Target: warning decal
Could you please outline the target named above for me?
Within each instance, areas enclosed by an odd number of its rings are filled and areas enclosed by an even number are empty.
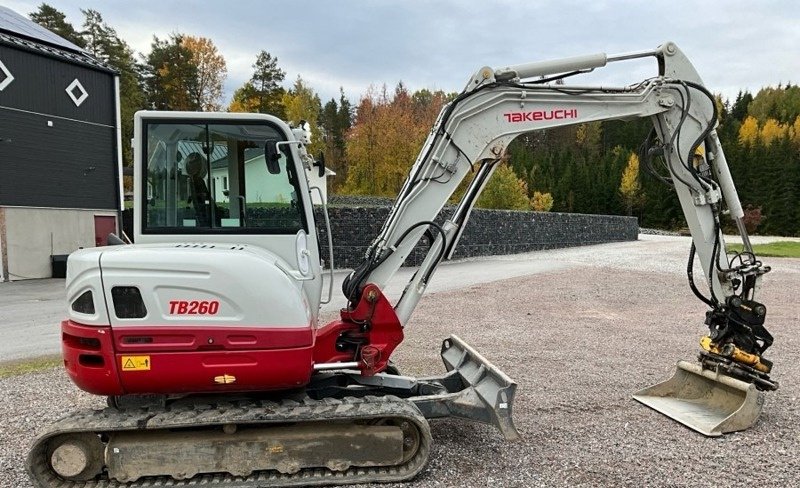
[[[123,371],[150,371],[150,356],[121,356],[121,363]]]

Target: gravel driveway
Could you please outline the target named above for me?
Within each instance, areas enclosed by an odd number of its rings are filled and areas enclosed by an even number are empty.
[[[800,371],[796,326],[800,318],[796,300],[800,286],[800,260],[768,258],[775,271],[766,276],[761,298],[769,308],[767,325],[777,340],[766,356],[775,362],[774,378],[782,384],[779,390],[769,395],[760,421],[748,431],[709,440],[631,400],[632,392],[671,376],[676,359],[693,359],[703,327],[704,307],[690,294],[684,272],[688,240],[659,238],[632,243],[539,253],[539,258],[565,265],[551,271],[428,294],[421,302],[395,358],[406,375],[436,374],[442,369],[438,355],[439,343],[450,333],[458,334],[519,383],[513,416],[524,441],[506,444],[492,428],[455,421],[432,422],[434,445],[428,468],[413,482],[403,486],[565,486],[730,486],[787,487],[800,486],[800,432],[799,387],[794,380]],[[28,487],[21,463],[28,443],[45,424],[76,408],[103,406],[104,401],[76,390],[60,369],[1,379],[0,487]]]

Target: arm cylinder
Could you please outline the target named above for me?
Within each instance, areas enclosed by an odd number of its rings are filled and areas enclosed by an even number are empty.
[[[521,79],[530,78],[534,77],[596,68],[605,66],[607,62],[607,57],[605,53],[599,53],[597,54],[580,56],[556,60],[540,62],[535,62],[515,65],[495,70],[495,78],[499,81],[508,80],[517,77]]]

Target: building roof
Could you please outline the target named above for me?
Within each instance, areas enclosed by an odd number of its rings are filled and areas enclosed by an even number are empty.
[[[31,51],[51,57],[55,57],[68,62],[79,64],[106,71],[116,73],[115,70],[80,47],[59,36],[27,18],[6,7],[0,6],[0,44],[5,44]]]

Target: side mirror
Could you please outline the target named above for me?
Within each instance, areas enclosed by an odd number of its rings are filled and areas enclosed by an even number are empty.
[[[279,166],[280,154],[278,149],[276,140],[269,139],[265,142],[264,151],[264,155],[267,169],[270,174],[280,174],[280,164]]]
[[[313,164],[313,165],[318,167],[318,176],[321,178],[325,176],[325,157],[323,152],[321,152],[316,160]]]

